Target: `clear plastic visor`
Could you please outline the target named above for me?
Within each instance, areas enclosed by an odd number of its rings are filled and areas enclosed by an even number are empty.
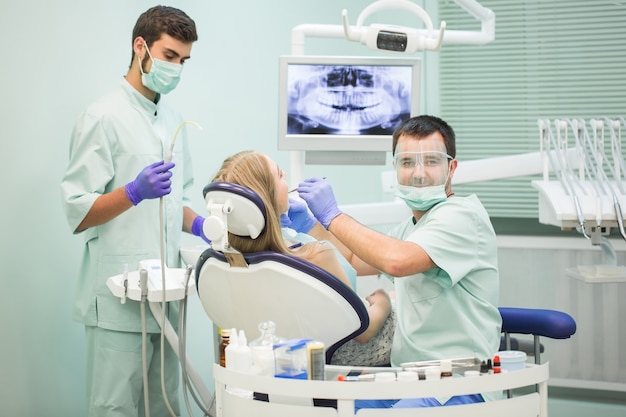
[[[445,184],[448,178],[449,169],[449,165],[448,161],[453,159],[450,155],[441,151],[421,151],[419,152],[403,152],[397,153],[394,157],[394,165],[396,172],[396,177],[398,184],[423,187],[426,186],[436,186]]]

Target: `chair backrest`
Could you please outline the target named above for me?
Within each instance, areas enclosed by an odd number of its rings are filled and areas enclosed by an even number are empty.
[[[265,223],[265,206],[256,193],[240,185],[220,182],[207,185],[203,190],[208,210],[211,214],[205,222],[205,234],[218,240],[198,258],[195,270],[197,291],[203,308],[215,325],[221,328],[244,329],[249,342],[259,336],[258,324],[270,320],[276,323],[276,335],[289,339],[308,338],[323,342],[326,348],[326,361],[330,364],[330,359],[337,348],[366,330],[370,322],[364,303],[354,291],[328,272],[302,259],[286,254],[275,252],[261,252],[250,254],[236,254],[246,261],[233,262],[225,231],[240,235],[248,235],[256,238],[263,230]]]
[[[303,260],[282,253],[266,252],[244,255],[248,267],[230,266],[223,253],[208,248],[200,257],[196,266],[196,286],[202,306],[214,324],[222,328],[235,328],[244,330],[249,341],[259,337],[258,323],[269,320],[275,321],[277,335],[288,339],[299,338],[310,338],[323,342],[326,348],[327,364],[336,349],[344,343],[365,331],[369,324],[368,314],[364,304],[354,291],[329,273]]]

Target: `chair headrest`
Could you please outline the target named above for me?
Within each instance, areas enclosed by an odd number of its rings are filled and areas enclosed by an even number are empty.
[[[236,184],[225,182],[213,182],[204,187],[203,192],[208,211],[211,215],[205,220],[204,227],[205,236],[213,241],[220,239],[225,227],[230,232],[239,236],[249,236],[254,239],[264,230],[266,221],[265,216],[266,210],[265,205],[257,193],[246,187]]]

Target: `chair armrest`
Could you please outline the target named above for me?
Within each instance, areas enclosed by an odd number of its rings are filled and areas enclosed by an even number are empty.
[[[568,314],[560,311],[541,309],[515,308],[500,307],[499,310],[502,317],[502,332],[509,333],[531,334],[537,336],[543,336],[555,339],[565,339],[571,337],[576,331],[576,321]]]

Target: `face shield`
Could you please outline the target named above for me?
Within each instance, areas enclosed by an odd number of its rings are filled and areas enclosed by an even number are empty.
[[[444,142],[436,140],[411,140],[398,143],[394,157],[394,165],[396,172],[397,184],[402,185],[420,187],[445,185],[449,175],[449,161],[454,158],[447,154]]]
[[[404,200],[411,209],[424,211],[447,198],[446,189],[446,184],[449,177],[449,161],[454,159],[446,153],[445,146],[442,142],[431,140],[414,140],[398,144],[394,158],[394,166],[396,171],[397,189],[397,196]]]

